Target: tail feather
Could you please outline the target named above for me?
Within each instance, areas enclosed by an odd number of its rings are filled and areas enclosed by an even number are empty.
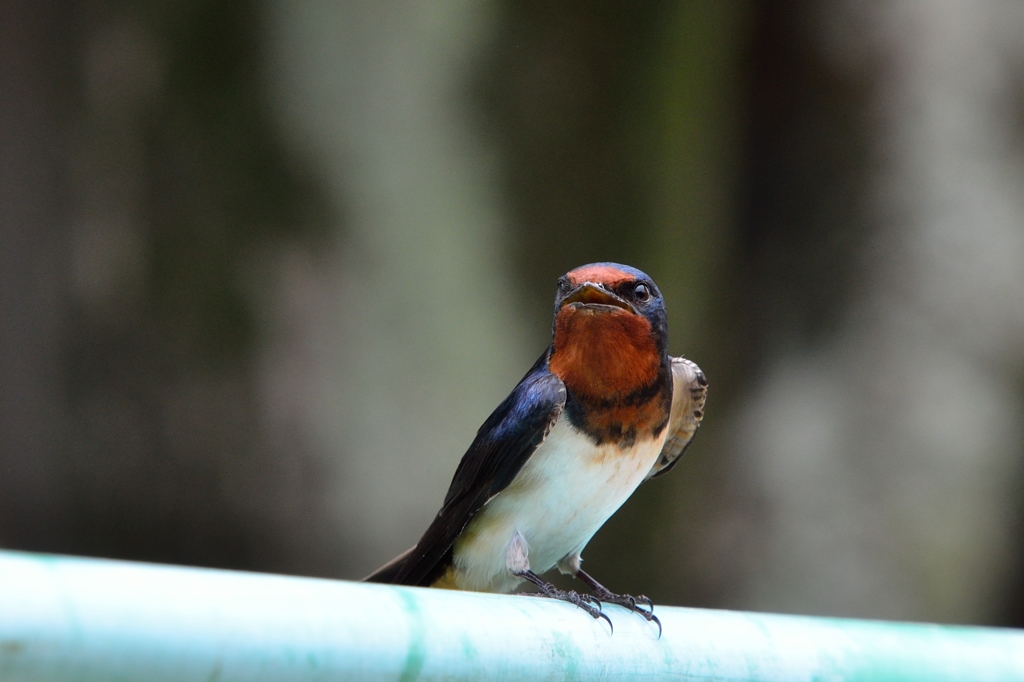
[[[394,583],[416,546],[410,548],[385,564],[361,580],[362,582],[385,583]]]

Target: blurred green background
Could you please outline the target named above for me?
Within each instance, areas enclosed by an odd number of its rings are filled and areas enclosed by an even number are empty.
[[[572,267],[599,259],[630,263],[653,275],[668,299],[672,351],[698,361],[711,383],[705,426],[673,474],[643,487],[592,541],[587,568],[613,589],[647,594],[661,603],[851,616],[1024,626],[1024,22],[1024,5],[984,1],[631,2],[226,0],[112,1],[9,0],[0,6],[0,547],[356,579],[415,542],[439,506],[456,465],[479,425],[548,344],[555,278]]]

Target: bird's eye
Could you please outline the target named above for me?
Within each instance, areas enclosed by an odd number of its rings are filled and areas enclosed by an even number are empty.
[[[644,302],[650,298],[650,290],[648,286],[642,283],[638,283],[633,290],[633,295],[637,301]]]

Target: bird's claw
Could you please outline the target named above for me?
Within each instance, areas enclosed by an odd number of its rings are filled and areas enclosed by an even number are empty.
[[[603,611],[601,607],[601,602],[591,595],[583,594],[582,595],[574,591],[568,591],[564,597],[555,596],[570,603],[583,610],[595,619],[604,619],[608,624],[612,634],[614,631],[614,627],[609,617]]]
[[[659,627],[659,640],[662,633],[662,625],[659,618],[653,613],[654,607],[652,600],[645,595],[641,595],[636,597],[626,594],[621,595],[605,591],[592,596],[601,602],[620,605],[639,615],[649,622],[654,622]]]
[[[607,622],[612,633],[614,632],[614,627],[609,617],[602,611],[602,603],[596,596],[586,593],[582,594],[571,590],[563,590],[549,584],[544,585],[538,585],[539,592],[533,592],[519,593],[524,596],[545,597],[567,602],[586,612],[595,619],[603,619]]]

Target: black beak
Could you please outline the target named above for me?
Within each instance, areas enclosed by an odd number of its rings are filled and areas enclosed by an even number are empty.
[[[628,302],[610,291],[590,282],[585,282],[563,298],[560,307],[572,304],[577,304],[584,307],[597,309],[604,308],[621,308],[637,315],[637,311]]]

